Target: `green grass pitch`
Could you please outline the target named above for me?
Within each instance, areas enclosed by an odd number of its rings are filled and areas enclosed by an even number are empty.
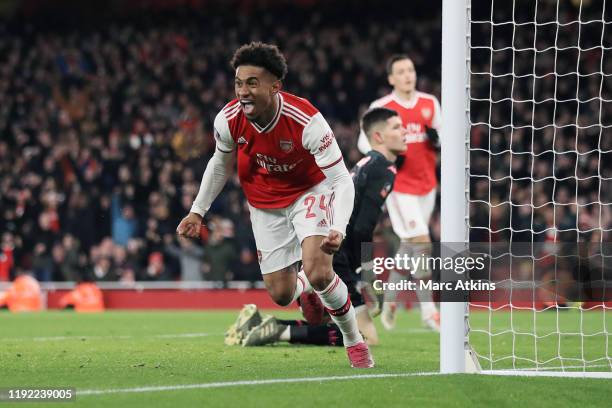
[[[76,387],[77,402],[44,404],[55,407],[173,407],[200,406],[225,408],[250,406],[291,407],[331,406],[338,407],[415,407],[516,406],[518,401],[537,407],[584,406],[609,406],[612,381],[603,379],[550,378],[528,378],[476,375],[415,375],[358,379],[321,379],[261,384],[235,384],[240,381],[351,376],[369,374],[404,374],[437,372],[439,367],[439,340],[436,334],[422,329],[417,313],[400,313],[396,332],[387,332],[379,327],[381,344],[372,349],[378,367],[371,370],[356,370],[350,368],[343,348],[283,345],[254,348],[228,347],[223,345],[223,332],[235,319],[237,312],[110,312],[92,315],[81,315],[70,312],[50,312],[16,315],[0,312],[0,387]],[[535,323],[539,340],[532,336],[505,334],[505,330],[513,326],[515,332],[530,332],[535,326],[532,312],[515,312],[511,320],[508,312],[496,313],[491,326],[497,334],[491,344],[484,334],[472,335],[477,350],[496,359],[514,353],[518,358],[534,358],[534,344],[538,343],[538,362],[557,355],[559,346],[563,355],[580,354],[581,335],[566,338],[546,334],[562,324],[566,330],[583,328],[584,333],[597,333],[609,317],[600,312],[582,315],[575,311],[559,315],[555,312],[537,314]],[[584,347],[588,358],[606,353],[605,336],[590,336]],[[128,389],[169,385],[170,389],[79,395],[82,391]],[[489,328],[489,313],[472,313],[473,328]],[[0,403],[4,406],[40,406],[41,403]],[[512,367],[512,360],[500,360],[494,368]],[[170,386],[200,384],[197,388],[176,389]],[[285,317],[298,317],[298,313],[281,313]],[[611,371],[608,366],[599,371]]]

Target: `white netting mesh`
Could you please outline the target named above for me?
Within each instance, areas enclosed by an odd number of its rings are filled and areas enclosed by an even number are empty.
[[[577,283],[576,270],[586,271],[603,286],[612,279],[610,275],[612,226],[612,13],[605,0],[580,1],[558,0],[473,0],[471,5],[470,54],[470,168],[469,233],[471,242],[549,242],[549,246],[507,258],[509,273],[500,284],[508,289],[508,298],[470,304],[470,341],[484,369],[584,370],[611,371],[610,332],[612,325],[611,303],[571,301],[567,300]],[[584,242],[577,266],[562,259],[567,253],[561,242]],[[490,274],[496,269],[492,258]]]

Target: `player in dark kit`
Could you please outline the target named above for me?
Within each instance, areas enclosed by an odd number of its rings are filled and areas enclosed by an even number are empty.
[[[373,233],[381,213],[385,200],[392,189],[396,173],[395,158],[406,150],[405,136],[406,132],[397,113],[387,108],[373,108],[366,112],[362,119],[362,127],[372,146],[372,150],[356,164],[351,173],[355,189],[355,203],[346,232],[346,237],[333,259],[333,268],[348,287],[351,301],[356,311],[358,326],[370,346],[379,342],[376,330],[359,289],[361,262],[361,243],[372,241]],[[306,320],[281,320],[271,316],[263,318],[257,316],[252,320],[258,324],[253,327],[242,328],[249,331],[240,343],[245,346],[254,346],[286,341],[294,343],[328,345],[342,345],[342,335],[337,326],[326,322],[323,308],[315,297],[305,293],[300,297],[301,305]],[[251,304],[248,310],[249,317],[258,314]],[[237,323],[250,321],[243,315]]]

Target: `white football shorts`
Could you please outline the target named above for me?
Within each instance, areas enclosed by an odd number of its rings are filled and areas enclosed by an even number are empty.
[[[329,232],[330,218],[331,213],[329,205],[332,192],[326,183],[322,182],[307,191],[288,207],[279,209],[260,209],[249,205],[251,221],[257,248],[257,254],[262,274],[276,272],[302,259],[301,243],[306,237],[319,235],[327,236]]]
[[[386,201],[386,205],[391,221],[394,232],[399,238],[403,240],[429,234],[429,222],[435,206],[436,194],[436,189],[435,189],[424,195],[414,195],[392,191],[389,195]]]

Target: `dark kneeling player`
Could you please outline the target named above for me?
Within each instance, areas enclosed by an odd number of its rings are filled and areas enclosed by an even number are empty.
[[[345,282],[349,290],[350,299],[356,311],[359,329],[370,346],[378,343],[377,332],[359,289],[360,278],[358,272],[361,266],[361,242],[371,242],[386,197],[392,189],[396,172],[395,161],[398,155],[406,150],[405,131],[398,113],[386,108],[372,108],[364,114],[361,125],[372,146],[372,150],[356,164],[351,173],[355,187],[355,204],[347,229],[346,237],[339,251],[334,255],[333,267],[338,276]],[[236,324],[232,326],[226,335],[226,344],[241,344],[245,346],[255,346],[284,341],[293,343],[327,345],[342,345],[342,335],[337,326],[331,322],[324,308],[316,295],[304,293],[299,300],[305,320],[283,320],[270,316],[262,318],[254,305],[247,305],[241,312]]]

